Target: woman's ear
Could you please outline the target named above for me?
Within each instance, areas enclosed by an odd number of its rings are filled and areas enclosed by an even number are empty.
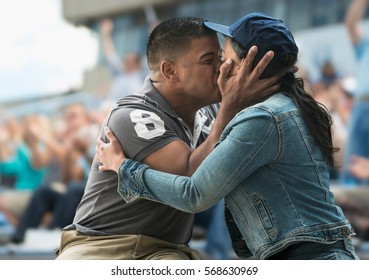
[[[171,82],[175,82],[178,81],[178,78],[174,63],[173,65],[173,62],[166,60],[165,60],[161,62],[160,67],[160,71],[164,78]]]

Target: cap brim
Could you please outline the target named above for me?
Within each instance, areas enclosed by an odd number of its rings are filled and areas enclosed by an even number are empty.
[[[215,31],[227,36],[232,37],[234,37],[230,34],[228,26],[223,25],[206,21],[205,23],[204,21],[204,25],[208,28]]]

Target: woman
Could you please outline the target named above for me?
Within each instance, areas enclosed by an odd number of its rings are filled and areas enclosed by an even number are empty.
[[[277,73],[287,72],[281,80],[281,88],[271,96],[241,111],[226,127],[215,149],[202,163],[192,177],[185,177],[168,174],[152,170],[148,166],[125,158],[119,145],[111,132],[106,131],[111,144],[98,143],[97,158],[102,163],[101,170],[114,169],[119,175],[119,192],[127,202],[142,198],[159,201],[185,211],[194,212],[201,211],[211,206],[224,197],[226,202],[226,218],[234,249],[238,256],[245,258],[253,255],[260,259],[357,259],[350,236],[355,233],[340,208],[334,205],[333,196],[329,189],[329,166],[333,164],[333,154],[335,150],[332,145],[331,119],[326,110],[304,91],[303,81],[294,77],[293,68],[297,59],[298,49],[290,32],[283,22],[259,13],[251,13],[228,27],[217,24],[206,22],[206,26],[225,35],[224,58],[232,59],[235,65],[240,65],[248,50],[255,44],[258,48],[258,55],[254,61],[257,63],[267,50],[274,50],[274,57],[265,70],[261,77],[268,77]],[[237,75],[238,67],[233,70]]]

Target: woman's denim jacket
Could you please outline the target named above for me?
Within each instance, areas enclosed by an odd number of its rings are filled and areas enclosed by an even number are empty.
[[[227,126],[213,152],[208,156],[191,177],[177,176],[149,169],[146,165],[130,160],[125,160],[119,170],[119,192],[127,203],[139,198],[144,198],[162,202],[187,212],[198,212],[208,208],[225,196],[226,206],[226,217],[234,248],[238,256],[245,258],[255,255],[260,259],[264,259],[282,250],[292,243],[303,241],[330,243],[346,238],[355,233],[340,208],[334,205],[334,198],[329,189],[329,170],[320,150],[316,144],[303,120],[299,110],[291,99],[280,92],[261,103],[242,110]]]

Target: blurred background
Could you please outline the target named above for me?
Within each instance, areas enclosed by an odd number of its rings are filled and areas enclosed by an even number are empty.
[[[70,223],[81,195],[94,151],[95,140],[101,124],[114,101],[118,98],[117,92],[128,79],[132,86],[126,90],[134,91],[148,72],[145,57],[146,42],[151,29],[162,20],[176,16],[196,16],[227,25],[249,12],[260,11],[283,20],[293,33],[300,50],[298,74],[305,79],[309,91],[330,110],[334,119],[335,144],[342,149],[337,155],[338,167],[331,170],[332,186],[342,207],[357,231],[355,241],[360,257],[369,259],[369,199],[355,193],[357,187],[366,194],[366,189],[359,185],[340,180],[349,131],[348,126],[355,98],[357,64],[345,22],[345,17],[352,0],[155,0],[0,0],[0,259],[54,259],[53,249],[57,247],[60,235],[60,228]],[[212,255],[214,250],[209,249],[209,223],[200,222],[208,219],[199,217],[191,244],[212,258],[235,258],[228,244]],[[367,9],[360,23],[365,35],[369,37],[369,9]]]

